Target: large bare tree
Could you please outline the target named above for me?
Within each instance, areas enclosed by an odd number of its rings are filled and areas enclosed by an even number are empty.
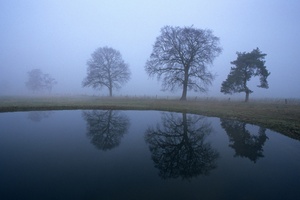
[[[130,79],[130,71],[128,65],[124,61],[119,51],[109,47],[104,47],[102,48],[97,48],[91,56],[93,57],[87,62],[88,67],[87,70],[87,77],[83,80],[82,84],[85,88],[87,86],[100,89],[103,87],[107,87],[109,90],[109,96],[112,96],[112,92],[114,88],[119,89],[125,83]]]
[[[145,69],[149,76],[157,76],[158,80],[163,79],[162,86],[163,90],[169,90],[173,91],[179,88],[182,88],[182,93],[181,100],[186,100],[187,90],[191,90],[203,92],[207,91],[207,86],[211,84],[215,76],[208,70],[208,66],[212,64],[215,57],[219,55],[222,50],[219,44],[219,38],[213,35],[211,30],[204,30],[191,27],[176,27],[166,26],[161,29],[161,35],[157,37],[149,60],[146,62]]]

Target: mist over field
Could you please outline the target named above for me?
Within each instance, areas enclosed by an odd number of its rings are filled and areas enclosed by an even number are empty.
[[[29,0],[25,1],[15,0],[1,0],[0,6],[0,95],[36,95],[25,86],[28,79],[28,72],[33,69],[38,69],[54,78],[57,82],[51,90],[51,95],[94,95],[107,96],[109,92],[107,88],[96,90],[86,87],[82,87],[82,82],[87,74],[87,62],[95,50],[100,47],[108,46],[120,51],[123,59],[129,66],[131,73],[131,79],[120,89],[114,92],[114,96],[180,96],[183,90],[179,89],[175,92],[161,91],[161,83],[154,78],[149,78],[145,71],[144,66],[152,51],[155,40],[160,34],[160,29],[166,25],[184,27],[193,27],[203,29],[211,29],[214,35],[220,38],[221,53],[209,68],[216,76],[207,93],[196,93],[188,90],[188,96],[231,97],[243,97],[245,94],[225,95],[220,92],[221,85],[229,73],[232,66],[230,62],[237,58],[236,52],[249,52],[258,47],[262,52],[267,54],[265,64],[271,73],[268,79],[269,89],[258,88],[259,78],[252,78],[248,86],[254,91],[250,98],[300,98],[300,70],[299,66],[300,58],[298,49],[300,44],[300,28],[299,24],[300,14],[300,0],[268,0],[264,1],[258,0],[212,0],[208,1],[190,0],[167,1],[153,0],[140,1],[134,0],[120,1],[89,0],[85,1],[57,0]],[[40,93],[48,95],[48,90]]]

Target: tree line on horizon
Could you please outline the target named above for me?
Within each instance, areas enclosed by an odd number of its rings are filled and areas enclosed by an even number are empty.
[[[209,69],[215,58],[221,54],[222,50],[219,44],[219,38],[213,35],[212,31],[208,29],[199,29],[192,27],[180,27],[164,26],[161,31],[154,44],[152,52],[144,67],[149,77],[156,77],[158,81],[162,80],[162,91],[169,90],[174,91],[182,88],[182,94],[180,100],[186,100],[188,91],[192,90],[196,92],[206,92],[216,77]],[[120,88],[130,80],[131,74],[128,64],[124,61],[120,52],[110,47],[105,46],[98,48],[91,54],[91,58],[87,62],[87,75],[82,82],[82,87],[91,87],[95,89],[101,89],[104,87],[109,90],[109,96],[113,96],[113,90]],[[247,85],[248,81],[253,77],[258,76],[260,81],[259,87],[268,89],[268,84],[267,79],[270,74],[265,65],[265,54],[257,48],[250,52],[237,52],[237,59],[231,62],[232,66],[226,80],[222,83],[220,91],[225,94],[241,93],[245,93],[245,102],[249,101],[249,96],[253,91]],[[37,81],[39,87],[34,87],[27,83],[27,86],[32,90],[43,89],[46,81]],[[56,82],[52,77],[46,88],[51,88]],[[33,81],[33,74],[29,72],[29,82]]]

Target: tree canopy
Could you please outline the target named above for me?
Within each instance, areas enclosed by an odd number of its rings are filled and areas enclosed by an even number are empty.
[[[28,81],[25,83],[28,88],[34,92],[45,90],[51,92],[52,88],[56,83],[57,85],[57,81],[48,74],[44,74],[41,69],[34,69],[28,72]]]
[[[87,77],[83,80],[82,85],[85,87],[92,87],[95,89],[100,89],[103,87],[107,87],[109,90],[109,96],[112,96],[113,89],[119,89],[125,83],[130,79],[130,71],[128,65],[124,61],[119,51],[109,47],[105,47],[101,48],[97,48],[91,56],[92,57],[87,63],[88,66],[87,71]]]
[[[163,90],[169,90],[173,91],[179,88],[182,88],[182,93],[181,100],[186,100],[187,90],[191,90],[203,92],[207,91],[207,86],[211,84],[212,80],[214,79],[214,75],[208,70],[208,65],[212,64],[215,57],[217,57],[222,51],[219,45],[219,38],[213,35],[211,30],[204,30],[191,27],[176,27],[166,26],[161,29],[161,35],[157,37],[149,60],[146,62],[145,69],[149,76],[157,76],[158,80],[163,79],[162,86]]]
[[[259,76],[260,78],[260,85],[257,86],[259,87],[268,89],[268,84],[267,79],[270,74],[266,68],[264,59],[267,54],[262,53],[258,47],[251,52],[250,53],[242,52],[237,52],[237,59],[230,63],[236,66],[232,67],[231,68],[230,72],[225,81],[223,81],[221,88],[221,93],[228,94],[245,92],[246,96],[245,99],[246,103],[249,99],[249,94],[254,92],[248,88],[247,83],[252,77]]]

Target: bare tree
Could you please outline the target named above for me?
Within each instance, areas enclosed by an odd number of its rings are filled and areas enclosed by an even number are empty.
[[[57,81],[48,74],[43,74],[43,72],[39,69],[34,69],[28,72],[28,81],[26,82],[26,86],[31,90],[34,92],[42,91],[44,90],[48,90],[50,93],[52,89],[52,88],[56,83],[57,85]]]
[[[157,36],[150,59],[146,63],[145,69],[149,76],[153,76],[157,75],[159,81],[163,76],[163,82],[162,84],[163,90],[169,90],[173,91],[182,87],[182,93],[181,100],[186,100],[187,90],[191,90],[203,92],[207,91],[207,86],[211,84],[212,80],[214,79],[214,75],[208,70],[208,65],[212,64],[215,57],[219,55],[222,51],[219,45],[219,38],[213,35],[211,30],[204,30],[191,27],[183,27],[185,28],[166,26],[161,29],[161,34],[158,38]]]
[[[114,88],[119,89],[125,83],[130,79],[130,71],[128,66],[123,60],[120,52],[112,48],[106,47],[102,48],[97,48],[91,56],[93,57],[87,62],[88,67],[87,70],[87,77],[83,80],[82,85],[85,87],[91,87],[100,89],[103,87],[107,87],[109,90],[109,96],[112,96],[112,92]]]

